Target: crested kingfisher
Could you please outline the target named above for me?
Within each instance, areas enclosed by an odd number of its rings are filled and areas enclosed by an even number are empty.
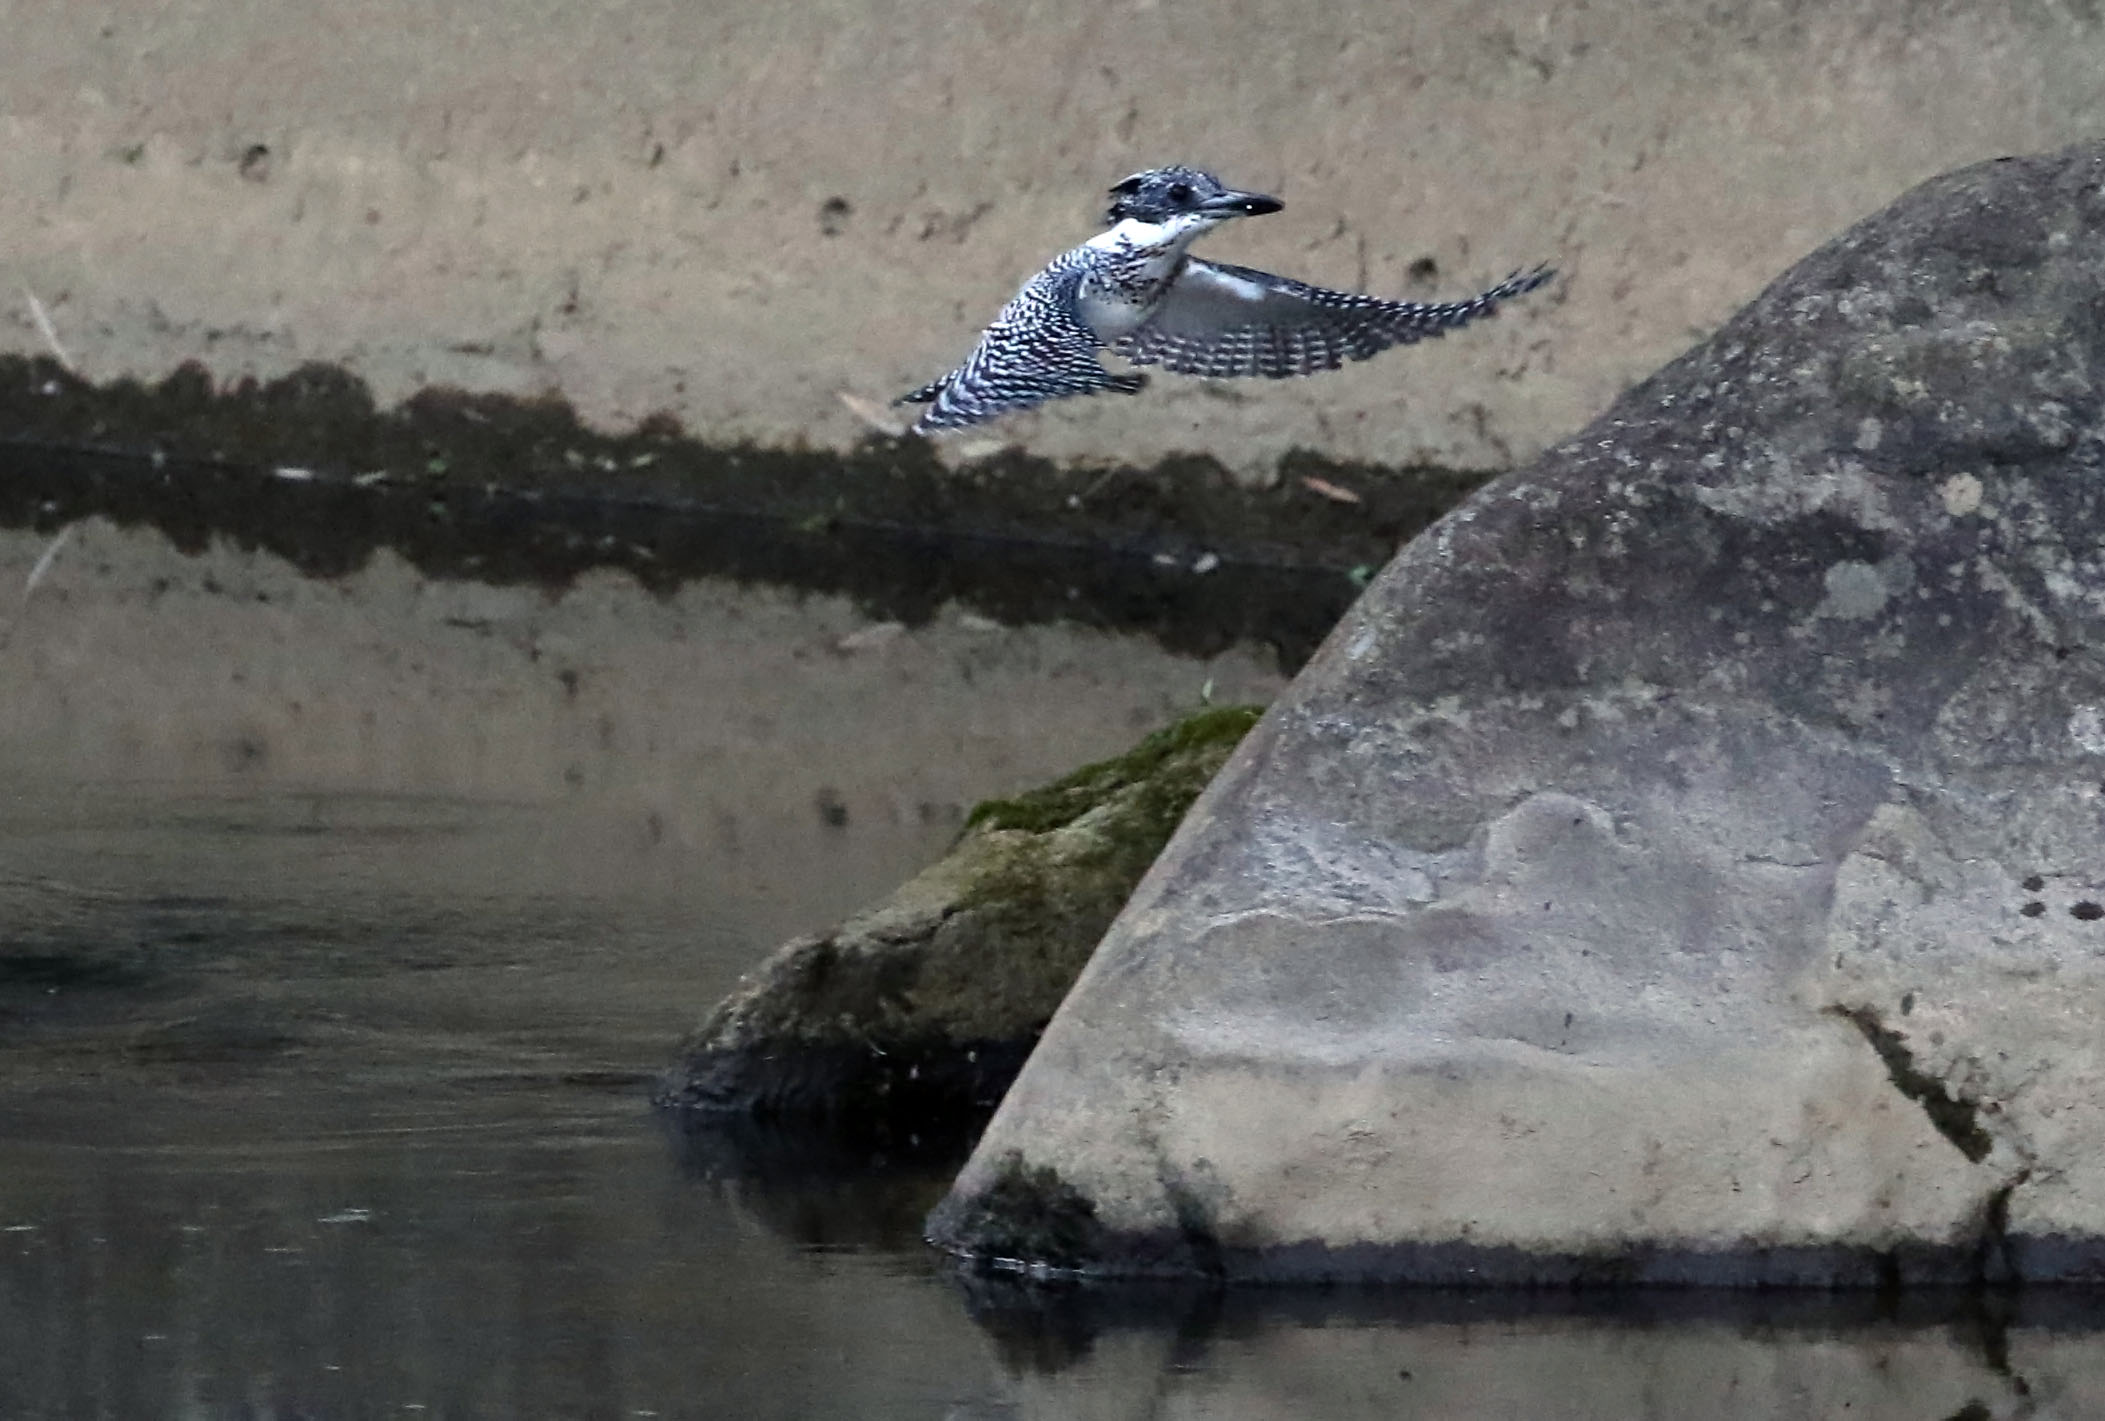
[[[1284,205],[1273,197],[1228,188],[1212,175],[1184,165],[1136,172],[1111,188],[1105,231],[1054,259],[1005,306],[961,366],[896,401],[929,405],[913,427],[919,434],[960,428],[1059,398],[1103,392],[1138,393],[1147,377],[1109,373],[1097,353],[1107,348],[1131,363],[1205,377],[1299,377],[1461,327],[1546,282],[1555,274],[1546,265],[1517,273],[1473,297],[1448,303],[1402,302],[1328,289],[1244,267],[1205,261],[1186,254],[1194,240],[1231,219],[1275,213]]]

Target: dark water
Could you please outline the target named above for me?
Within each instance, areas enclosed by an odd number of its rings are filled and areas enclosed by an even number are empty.
[[[1631,1302],[1335,1292],[1212,1294],[1202,1290],[1036,1290],[961,1276],[918,1244],[918,1224],[955,1162],[955,1142],[838,1150],[784,1135],[685,1136],[650,1115],[642,1086],[698,1011],[782,930],[783,893],[827,891],[822,861],[761,894],[722,861],[668,878],[579,861],[576,821],[554,806],[340,795],[191,795],[149,785],[18,787],[0,799],[0,1409],[1,1417],[1578,1417],[1944,1417],[2105,1415],[2100,1315],[2081,1299],[1657,1298]]]
[[[757,1204],[684,1168],[628,1093],[553,1085],[458,1091],[370,1090],[291,1075],[268,1084],[197,1080],[112,1101],[53,1094],[32,1108],[8,1111],[0,1223],[0,1406],[8,1416],[932,1416],[995,1385],[995,1367],[908,1230],[875,1234],[851,1225],[838,1245],[778,1232],[799,1210],[782,1192]],[[907,1189],[892,1207],[904,1222],[926,1193]],[[825,1234],[826,1199],[810,1204]]]

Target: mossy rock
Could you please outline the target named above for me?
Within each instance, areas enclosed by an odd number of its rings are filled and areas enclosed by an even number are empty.
[[[682,1063],[660,1083],[659,1103],[695,1111],[872,1119],[929,1111],[992,1108],[1111,922],[1196,798],[1262,712],[1257,706],[1209,708],[1146,738],[1126,754],[1081,769],[1024,795],[977,805],[950,854],[889,897],[830,932],[798,938],[780,948],[709,1014],[685,1045]]]
[[[1087,765],[1056,781],[1013,798],[987,800],[976,806],[968,817],[966,829],[1019,829],[1041,834],[1070,825],[1087,813],[1111,803],[1125,790],[1138,790],[1140,798],[1119,825],[1160,848],[1226,755],[1254,725],[1263,708],[1253,706],[1231,706],[1206,709],[1149,736],[1122,756]]]

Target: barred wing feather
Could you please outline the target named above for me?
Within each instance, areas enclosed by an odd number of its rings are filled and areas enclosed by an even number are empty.
[[[1114,376],[1104,369],[1097,355],[1103,345],[1077,315],[1075,303],[1081,268],[1056,264],[1024,287],[989,327],[964,363],[953,372],[900,398],[899,403],[925,403],[931,406],[914,425],[917,432],[962,428],[1059,398],[1111,390],[1130,392],[1139,389],[1142,377]]]
[[[1253,269],[1190,258],[1147,321],[1112,346],[1117,353],[1138,365],[1160,365],[1174,372],[1215,378],[1253,376],[1282,378],[1338,368],[1347,360],[1364,360],[1388,348],[1439,335],[1494,313],[1502,302],[1541,286],[1554,274],[1547,266],[1516,274],[1472,298],[1452,303],[1400,302],[1322,288]]]

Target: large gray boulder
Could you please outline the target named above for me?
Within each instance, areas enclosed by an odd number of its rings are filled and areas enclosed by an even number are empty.
[[[1633,390],[1578,438],[1482,491],[1396,558],[1201,800],[1099,948],[930,1226],[935,1241],[963,1252],[1088,1269],[1531,1283],[1579,1280],[1847,1284],[2105,1276],[2105,340],[2105,149],[1974,166],[1925,185],[1801,263],[1699,348]]]

